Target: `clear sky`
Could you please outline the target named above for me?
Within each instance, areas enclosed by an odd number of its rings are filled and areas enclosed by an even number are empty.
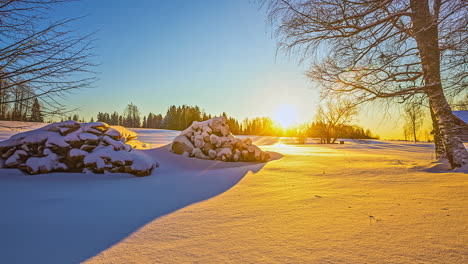
[[[303,76],[307,65],[299,65],[294,58],[287,58],[281,54],[276,55],[276,42],[271,28],[266,21],[266,15],[253,0],[173,0],[169,1],[151,0],[82,0],[64,5],[55,10],[57,16],[65,18],[88,15],[77,24],[79,33],[84,34],[97,30],[96,37],[95,61],[98,65],[99,79],[94,88],[76,91],[68,100],[67,106],[80,108],[79,114],[88,120],[98,112],[111,112],[115,110],[121,113],[127,104],[132,102],[138,106],[142,114],[146,115],[150,112],[164,114],[169,105],[198,105],[211,115],[225,112],[238,119],[259,116],[272,116],[285,105],[293,106],[299,122],[309,121],[314,117],[318,101],[318,89]],[[360,117],[361,124],[386,137],[394,123],[390,126]]]
[[[99,80],[94,89],[77,91],[70,99],[71,105],[82,108],[81,114],[89,117],[99,111],[121,111],[130,102],[136,103],[144,115],[151,111],[158,113],[166,112],[168,105],[199,105],[210,113],[217,114],[224,111],[238,118],[270,115],[280,103],[289,103],[297,106],[301,121],[309,120],[317,101],[317,93],[313,91],[303,74],[304,70],[295,61],[286,59],[282,56],[275,56],[276,46],[271,29],[265,22],[265,13],[259,9],[258,4],[245,0],[204,0],[196,1],[184,0],[161,1],[147,0],[125,1],[82,0],[75,3],[68,4],[59,9],[58,16],[76,16],[88,14],[79,24],[82,34],[98,29],[96,46]]]

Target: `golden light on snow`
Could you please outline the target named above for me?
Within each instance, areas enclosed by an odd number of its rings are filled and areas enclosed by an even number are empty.
[[[284,128],[286,128],[292,126],[298,119],[298,113],[296,109],[293,105],[289,104],[281,104],[276,110],[273,114],[272,119]]]

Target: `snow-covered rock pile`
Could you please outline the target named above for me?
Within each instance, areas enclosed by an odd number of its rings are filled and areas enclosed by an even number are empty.
[[[41,128],[13,135],[10,139],[0,142],[0,167],[20,169],[30,174],[48,173],[58,171],[103,173],[108,171],[113,173],[120,172],[130,173],[138,176],[148,176],[157,165],[154,160],[134,148],[148,148],[149,146],[137,140],[136,133],[119,126],[110,126],[102,122],[86,123],[79,123],[74,120],[51,124]]]
[[[270,160],[270,155],[266,152],[262,151],[259,147],[253,144],[250,138],[241,139],[232,135],[224,117],[216,117],[209,120],[201,122],[194,121],[190,127],[183,131],[174,140],[171,148],[174,153],[198,158],[225,161],[257,161],[264,162]]]

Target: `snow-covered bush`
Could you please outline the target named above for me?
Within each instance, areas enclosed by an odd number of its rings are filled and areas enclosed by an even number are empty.
[[[201,122],[194,121],[190,127],[180,133],[173,141],[171,148],[174,153],[197,158],[225,161],[257,161],[264,162],[270,160],[270,155],[266,152],[262,151],[259,147],[253,144],[250,138],[241,139],[232,135],[224,117],[217,117]]]
[[[139,176],[148,176],[157,165],[155,161],[134,148],[144,149],[150,147],[137,140],[136,133],[119,126],[110,126],[102,122],[80,123],[73,121],[66,121],[51,124],[41,128],[13,135],[10,139],[0,142],[0,165],[6,168],[18,168],[30,174],[48,173],[58,171],[103,173],[108,172],[122,172],[129,173]]]

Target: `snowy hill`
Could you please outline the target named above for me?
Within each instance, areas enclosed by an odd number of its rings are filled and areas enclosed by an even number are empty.
[[[137,133],[141,141],[151,143],[155,148],[143,151],[161,163],[152,177],[136,178],[127,174],[100,175],[96,174],[57,173],[29,176],[15,169],[0,169],[0,200],[2,211],[0,219],[0,263],[7,263],[180,263],[459,263],[463,263],[466,256],[467,197],[468,187],[465,173],[443,172],[442,164],[432,164],[433,144],[384,141],[371,141],[367,143],[347,142],[343,145],[322,145],[316,144],[294,145],[280,143],[278,138],[256,136],[254,141],[265,150],[281,153],[276,160],[268,163],[230,163],[190,158],[170,153],[167,145],[180,131],[133,129]],[[2,128],[0,132],[3,139],[15,132]]]

